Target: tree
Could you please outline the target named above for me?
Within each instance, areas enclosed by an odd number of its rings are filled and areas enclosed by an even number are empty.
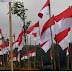
[[[27,54],[28,56],[28,48],[29,48],[27,44],[26,38],[27,36],[27,32],[30,25],[31,21],[29,21],[25,22],[25,19],[27,19],[26,12],[28,9],[24,8],[24,6],[23,2],[20,2],[18,1],[14,3],[12,7],[11,11],[12,9],[11,13],[12,11],[12,14],[19,16],[17,17],[21,17],[19,18],[21,19],[23,23],[24,35],[25,43]],[[28,59],[28,63],[29,64],[29,61]],[[28,67],[30,66],[28,65]]]
[[[31,22],[32,21],[27,21],[29,22],[25,23],[25,19],[27,19],[26,12],[28,9],[24,8],[24,6],[23,2],[20,2],[18,1],[14,3],[12,7],[12,14],[17,15],[19,18],[20,16],[20,18],[22,21],[24,25],[23,26],[23,30],[24,28],[27,32],[29,26]]]

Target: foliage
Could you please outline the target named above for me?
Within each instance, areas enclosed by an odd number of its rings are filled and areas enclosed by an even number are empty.
[[[11,10],[12,14],[17,15],[19,18],[20,16],[20,18],[24,24],[23,29],[25,29],[27,31],[29,26],[31,22],[32,21],[28,21],[25,25],[25,19],[27,19],[26,12],[28,9],[24,8],[24,6],[23,2],[20,2],[18,1],[14,3]]]

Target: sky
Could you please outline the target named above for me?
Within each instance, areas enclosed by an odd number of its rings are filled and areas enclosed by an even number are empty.
[[[43,6],[46,2],[48,0],[13,0],[15,1],[19,1],[24,2],[25,9],[26,8],[29,10],[26,12],[27,18],[26,22],[27,21],[31,20],[29,21],[31,21],[31,25],[29,26],[31,26],[37,22],[39,19],[40,27],[40,32],[41,30],[43,25],[49,18],[48,14],[47,16],[43,16],[43,17],[41,20],[38,16],[38,14]],[[7,14],[9,10],[9,6],[7,2],[5,3],[0,2],[0,27],[2,30],[2,34],[6,37],[4,38],[9,37],[9,15],[7,15]],[[51,8],[51,15],[54,15],[52,14],[56,15],[60,13],[66,9],[70,6],[72,5],[72,0],[50,0]],[[21,31],[23,24],[20,18],[15,15],[12,15],[12,34],[16,33],[14,34],[16,34],[16,39]]]

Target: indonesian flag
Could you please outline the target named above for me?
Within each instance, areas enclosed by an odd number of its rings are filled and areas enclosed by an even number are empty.
[[[38,22],[34,24],[34,25],[30,27],[28,32],[29,36],[33,35],[36,39],[37,35],[37,34],[39,30],[39,20]]]
[[[47,0],[47,1],[39,13],[38,15],[41,19],[43,16],[44,15],[48,15],[49,13],[49,8],[50,4],[49,0]]]
[[[51,41],[49,40],[41,44],[39,44],[41,47],[45,52],[45,53],[50,49],[51,45]]]
[[[12,58],[8,57],[8,61],[11,61],[11,59]]]
[[[24,54],[21,59],[21,60],[28,59],[28,58],[27,54]]]
[[[2,66],[2,60],[0,58],[0,63]]]
[[[13,46],[12,44],[13,47],[13,50],[18,47],[18,40],[15,41],[15,34],[13,34],[12,38],[13,42]]]
[[[40,45],[41,44],[45,42],[46,42],[46,41],[51,39],[51,35],[50,26],[50,20],[51,20],[51,24],[52,36],[55,36],[55,25],[54,16],[52,16],[51,19],[48,20],[43,26],[41,33],[41,34],[39,41]]]
[[[52,55],[52,51],[51,51],[50,52],[50,58],[53,59]],[[51,47],[50,49],[51,50]]]
[[[62,29],[63,30],[68,29],[66,28],[72,27],[72,7],[67,8],[65,11],[64,11],[58,15],[56,17],[55,15],[55,20],[57,23]]]
[[[0,49],[0,55],[3,55],[2,49]]]
[[[19,63],[20,59],[20,53],[18,53],[17,60]]]
[[[34,48],[33,50],[29,51],[29,56],[31,57],[36,56],[36,52]]]
[[[16,54],[13,54],[13,61],[16,61]]]
[[[70,37],[70,33],[69,35],[70,28],[67,28],[67,29],[57,34],[54,39],[55,39],[56,42],[59,43],[59,44],[63,50],[69,46],[69,44],[70,38],[69,40]]]
[[[68,56],[70,51],[69,47],[67,47],[66,57],[67,56]]]
[[[0,0],[0,2],[12,2],[12,0]]]
[[[24,45],[24,36],[23,35],[24,33],[23,29],[19,35],[18,40],[17,38],[18,44],[18,51],[22,50],[22,49]]]
[[[12,39],[13,42],[15,42],[15,34],[13,34]]]
[[[2,43],[2,32],[0,28],[0,46]]]
[[[9,43],[4,43],[0,45],[1,49],[3,54],[7,54],[5,53],[9,52],[8,47],[9,47]]]

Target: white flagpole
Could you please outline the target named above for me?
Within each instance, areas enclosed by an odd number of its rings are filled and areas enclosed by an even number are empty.
[[[10,35],[10,47],[11,59],[11,71],[13,71],[13,55],[12,42],[12,27],[11,14],[11,2],[9,2],[9,23]]]

